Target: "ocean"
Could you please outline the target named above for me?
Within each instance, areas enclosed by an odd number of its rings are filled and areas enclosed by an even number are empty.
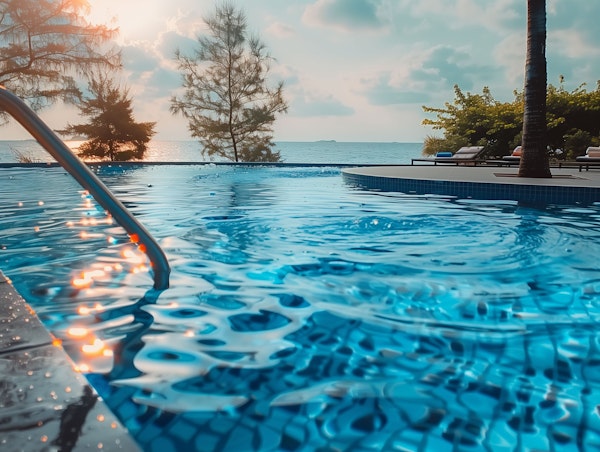
[[[353,142],[317,141],[315,142],[276,142],[276,150],[280,151],[284,163],[293,163],[370,164],[405,164],[410,163],[411,158],[417,158],[421,156],[422,143],[392,142]],[[154,140],[150,142],[144,161],[156,162],[160,161],[175,162],[205,162],[210,160],[202,156],[200,144],[196,141],[176,141]],[[19,162],[20,156],[38,162],[51,162],[55,160],[34,140],[0,140],[0,163],[6,163]],[[68,146],[74,149],[82,142],[79,141],[66,141]]]

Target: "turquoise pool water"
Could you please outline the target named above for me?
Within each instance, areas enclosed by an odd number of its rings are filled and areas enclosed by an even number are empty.
[[[162,243],[173,268],[171,288],[160,294],[153,292],[146,261],[126,237],[62,169],[3,169],[0,184],[0,266],[54,334],[62,339],[65,349],[145,450],[279,451],[284,450],[370,450],[431,451],[594,450],[600,447],[600,346],[598,328],[600,305],[600,205],[525,207],[511,201],[454,200],[362,191],[345,185],[337,168],[248,168],[210,166],[101,168],[99,176]]]

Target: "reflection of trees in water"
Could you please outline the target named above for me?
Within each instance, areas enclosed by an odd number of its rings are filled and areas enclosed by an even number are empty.
[[[258,182],[237,183],[232,180],[227,180],[227,187],[220,180],[218,190],[212,197],[209,204],[205,210],[201,207],[197,208],[203,215],[194,223],[202,222],[201,227],[187,233],[185,239],[197,244],[206,245],[206,235],[213,238],[210,249],[206,249],[206,258],[229,264],[241,264],[247,262],[251,254],[247,251],[254,246],[266,240],[268,235],[271,231],[270,225],[263,215],[256,212],[256,208],[267,209],[271,206],[275,199],[272,186]],[[252,209],[251,216],[247,213]]]
[[[539,249],[544,243],[544,235],[548,232],[547,227],[539,223],[540,211],[532,207],[520,205],[515,210],[515,215],[520,218],[519,222],[515,225],[516,240],[515,241],[515,251],[519,253],[520,259],[523,264],[522,267],[529,267],[535,264],[536,261],[539,261],[540,254]]]
[[[520,278],[528,285],[528,295],[523,298],[521,308],[525,311],[531,310],[534,315],[559,315],[570,316],[581,313],[581,306],[576,304],[582,281],[578,280],[574,283],[573,274],[581,270],[572,268],[573,272],[569,271],[571,259],[574,256],[570,249],[571,243],[571,236],[577,235],[579,226],[574,218],[566,219],[559,223],[555,221],[544,221],[553,215],[550,207],[537,209],[526,206],[519,206],[515,212],[520,218],[519,224],[515,226],[516,239],[514,252],[521,263],[520,270]]]

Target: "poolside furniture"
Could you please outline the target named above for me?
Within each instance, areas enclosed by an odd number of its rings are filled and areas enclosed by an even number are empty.
[[[522,145],[521,147],[520,145],[515,147],[511,154],[512,155],[504,156],[503,155],[502,160],[510,162],[511,161],[515,162],[513,161],[519,162],[521,157],[522,151]]]
[[[558,161],[558,168],[577,168],[581,172],[583,168],[587,171],[591,168],[596,167],[600,167],[600,147],[587,147],[585,155],[576,157],[575,161]]]
[[[589,162],[600,162],[600,147],[593,147],[591,146],[586,149],[586,152],[584,156],[580,156],[576,157],[576,161]]]
[[[510,155],[504,156],[500,159],[494,159],[484,161],[488,165],[500,166],[501,167],[505,166],[509,167],[515,165],[519,165],[520,163],[522,147],[517,145]]]
[[[449,152],[438,152],[434,158],[416,159],[411,159],[411,165],[414,165],[414,162],[427,162],[435,164],[433,165],[441,164],[445,164],[466,165],[464,164],[476,165],[485,161],[481,157],[485,146],[470,146],[461,148],[453,154]]]
[[[493,159],[486,159],[485,161],[485,165],[492,166],[503,167],[507,167],[516,166],[520,165],[520,160],[513,160]]]

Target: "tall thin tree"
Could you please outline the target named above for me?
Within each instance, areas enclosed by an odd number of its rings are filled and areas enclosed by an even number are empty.
[[[279,152],[273,151],[272,132],[276,114],[287,112],[287,104],[283,97],[283,82],[278,83],[273,89],[266,84],[271,60],[264,44],[256,37],[248,35],[245,14],[228,2],[216,7],[215,15],[205,19],[211,35],[198,37],[198,47],[192,56],[185,56],[179,51],[175,52],[179,68],[182,73],[184,91],[181,97],[173,96],[171,100],[171,113],[181,113],[188,121],[188,128],[192,136],[198,138],[203,146],[203,152],[209,156],[218,156],[236,161],[257,162],[280,161]]]
[[[547,128],[546,115],[547,69],[545,52],[546,44],[546,0],[527,0],[527,52],[525,70],[523,127],[522,140],[522,154],[518,174],[521,177],[544,178],[551,177],[547,147],[546,126]]]

